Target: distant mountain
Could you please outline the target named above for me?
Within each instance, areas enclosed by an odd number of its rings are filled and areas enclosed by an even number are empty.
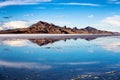
[[[34,24],[27,28],[22,28],[14,29],[4,30],[0,31],[0,34],[33,34],[37,33],[44,34],[117,34],[112,32],[106,31],[98,30],[94,28],[89,26],[85,28],[81,29],[76,28],[78,27],[70,28],[69,28],[65,26],[64,27],[56,26],[57,25],[46,23],[48,22],[39,21],[38,23]]]

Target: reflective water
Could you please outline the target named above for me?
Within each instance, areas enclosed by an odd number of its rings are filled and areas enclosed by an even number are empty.
[[[120,36],[107,36],[105,37],[87,37],[83,38],[79,37],[73,38],[63,37],[58,39],[58,38],[36,38],[16,39],[0,39],[0,80],[71,80],[75,78],[79,75],[89,74],[92,75],[102,75],[110,71],[120,71]],[[78,80],[80,79],[75,79]],[[110,79],[105,79],[108,80]]]

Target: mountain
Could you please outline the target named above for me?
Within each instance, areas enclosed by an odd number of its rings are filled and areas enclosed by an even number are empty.
[[[44,34],[115,34],[112,32],[106,31],[98,30],[94,28],[89,26],[85,28],[81,29],[76,28],[78,27],[70,28],[69,28],[65,26],[64,27],[56,26],[56,25],[41,21],[39,21],[39,22],[30,26],[31,27],[23,28],[14,29],[4,30],[0,31],[0,34],[33,34],[37,33]]]

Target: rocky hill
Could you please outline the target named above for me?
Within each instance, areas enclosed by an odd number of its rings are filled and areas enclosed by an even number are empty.
[[[20,28],[16,29],[4,30],[0,31],[0,34],[33,34],[37,33],[44,34],[115,34],[112,32],[106,31],[98,30],[89,26],[85,28],[81,29],[76,28],[78,27],[70,28],[69,28],[65,26],[64,27],[56,26],[57,25],[46,23],[48,22],[39,21],[38,23],[34,24],[27,28]]]

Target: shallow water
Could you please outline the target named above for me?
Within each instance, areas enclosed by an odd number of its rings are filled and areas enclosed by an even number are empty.
[[[71,37],[51,38],[24,38],[26,39],[19,38],[21,39],[15,38],[1,38],[0,41],[0,80],[71,80],[76,78],[80,75],[93,75],[104,76],[105,73],[113,71],[119,72],[120,70],[120,36],[116,36],[94,37],[88,37],[90,36],[84,37],[80,37],[76,36],[78,37]],[[114,77],[110,77],[113,79],[107,79],[106,77],[106,80],[114,80]],[[78,80],[83,80],[81,79],[75,79]],[[91,80],[89,79],[83,79],[86,80]]]

